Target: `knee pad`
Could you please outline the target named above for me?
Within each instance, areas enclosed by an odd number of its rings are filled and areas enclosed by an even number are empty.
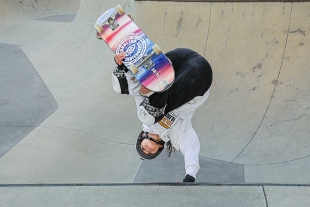
[[[165,107],[161,108],[157,108],[151,105],[150,106],[149,99],[147,98],[145,98],[138,108],[137,113],[139,120],[144,124],[148,125],[152,125],[161,120],[164,115]]]
[[[144,124],[149,125],[153,125],[155,122],[155,117],[150,114],[149,113],[144,107],[145,106],[140,105],[138,108],[137,113],[139,120]]]

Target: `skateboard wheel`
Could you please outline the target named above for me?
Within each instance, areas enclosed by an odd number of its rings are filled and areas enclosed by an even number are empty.
[[[162,52],[160,48],[156,43],[152,48],[152,49],[155,53],[157,55],[161,54]]]
[[[123,15],[125,13],[123,9],[120,5],[117,5],[116,7],[116,11],[117,11],[119,15]]]
[[[138,69],[135,65],[131,64],[129,68],[132,72],[133,74],[137,74],[138,73]]]
[[[98,24],[97,24],[94,26],[97,31],[99,34],[103,32],[103,28]]]

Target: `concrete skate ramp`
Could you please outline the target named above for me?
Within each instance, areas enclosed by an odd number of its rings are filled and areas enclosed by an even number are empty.
[[[135,151],[135,139],[142,127],[137,118],[133,97],[115,94],[111,85],[111,72],[114,67],[113,54],[103,42],[96,39],[93,25],[98,16],[109,8],[120,3],[126,12],[132,14],[140,28],[165,51],[178,47],[186,47],[194,49],[208,59],[214,71],[214,79],[209,100],[196,113],[193,119],[193,125],[199,136],[201,144],[201,169],[197,176],[197,181],[227,183],[231,182],[284,183],[309,183],[310,141],[309,119],[310,99],[309,89],[310,21],[309,15],[310,3],[224,3],[136,2],[132,0],[104,1],[95,0],[91,1],[43,1],[37,5],[35,0],[21,1],[0,1],[1,15],[0,44],[19,45],[46,86],[58,107],[51,115],[38,125],[1,121],[0,129],[13,128],[30,128],[29,133],[0,158],[0,183],[104,183],[180,181],[184,175],[183,162],[181,154],[172,155],[173,162],[163,155],[156,161],[141,161]],[[41,21],[56,15],[73,15],[76,11],[76,16],[72,22]]]

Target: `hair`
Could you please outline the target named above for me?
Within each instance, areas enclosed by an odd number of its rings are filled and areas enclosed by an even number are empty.
[[[167,141],[169,142],[166,142],[166,152],[168,157],[170,157],[173,151],[174,152],[177,150],[172,146],[171,141]]]

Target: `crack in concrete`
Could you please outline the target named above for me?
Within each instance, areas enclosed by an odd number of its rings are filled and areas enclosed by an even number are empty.
[[[181,13],[178,23],[177,28],[177,32],[176,36],[178,36],[180,34],[181,26],[182,28],[183,16],[183,11],[181,11]]]
[[[293,31],[289,31],[289,33],[298,33],[304,36],[306,36],[305,31],[300,29],[301,28],[298,29]]]
[[[196,30],[202,21],[199,15],[198,18],[198,19],[195,26],[195,28]]]
[[[239,91],[239,88],[237,86],[235,89],[231,90],[230,91],[228,95],[226,96],[229,97],[232,93],[237,92]]]
[[[266,205],[266,207],[268,207],[268,202],[267,197],[264,186],[262,186],[264,196]]]
[[[298,118],[284,120],[275,122],[274,124],[270,125],[270,127],[272,127],[281,123],[290,122],[294,122],[299,120],[303,118],[304,117],[308,117],[308,115],[307,114],[303,114],[297,117]]]
[[[204,51],[204,56],[205,56],[208,43],[209,35],[210,27],[211,23],[211,19],[212,5],[213,5],[212,2],[210,6],[209,17],[209,23],[207,33],[205,46]]]
[[[162,24],[161,38],[161,42],[162,44],[163,36],[164,36],[163,33],[165,30],[164,30],[167,16],[167,12],[165,11],[163,25]]]
[[[131,145],[135,145],[135,144],[120,142],[110,140],[91,134],[90,133],[75,129],[62,127],[56,127],[40,126],[10,126],[0,125],[0,128],[4,128],[8,127],[15,128],[45,128],[56,129],[60,129],[74,131],[88,135],[95,138],[109,142],[116,143],[114,144]]]

